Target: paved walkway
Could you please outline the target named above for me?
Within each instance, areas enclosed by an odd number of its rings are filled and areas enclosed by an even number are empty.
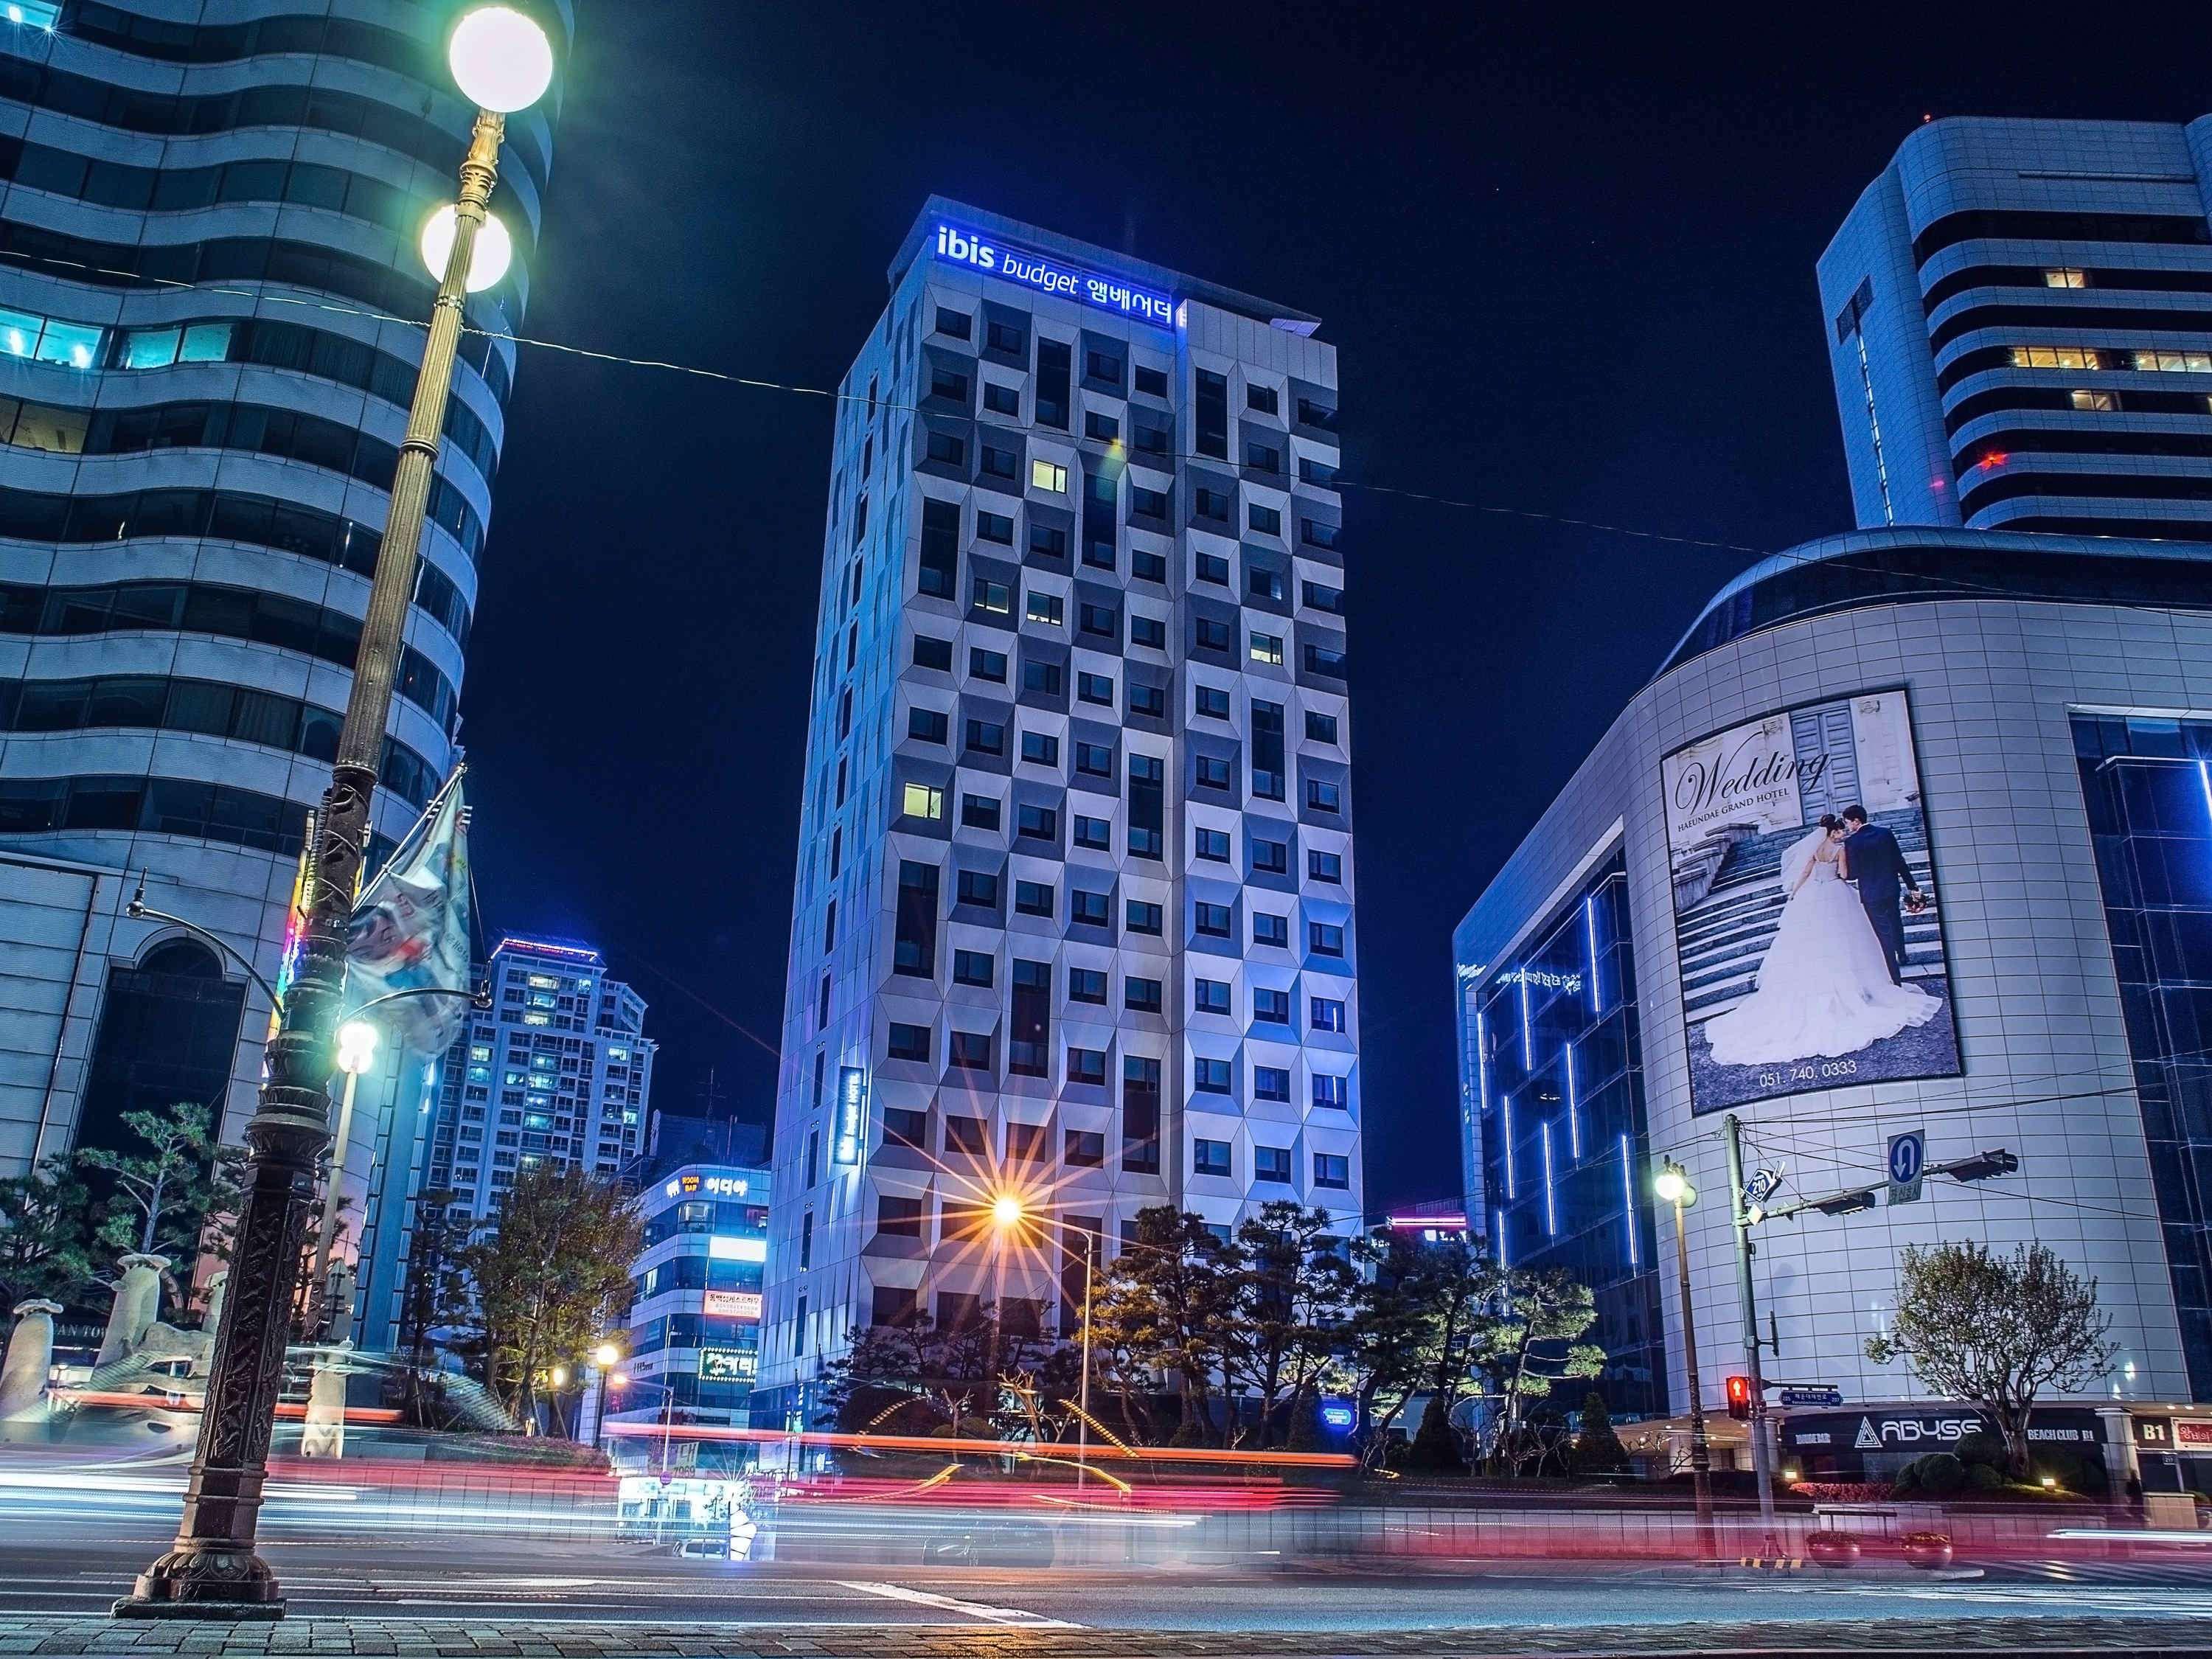
[[[1979,1620],[1681,1625],[1664,1627],[1519,1628],[1343,1634],[1223,1633],[906,1627],[805,1636],[719,1631],[713,1624],[307,1619],[241,1625],[0,1617],[0,1656],[365,1656],[404,1659],[1487,1659],[1528,1656],[1760,1656],[1848,1654],[1891,1659],[1954,1659],[1961,1653],[2035,1654],[2039,1659],[2125,1651],[2142,1659],[2212,1658],[2212,1613],[2201,1620],[1996,1617]]]

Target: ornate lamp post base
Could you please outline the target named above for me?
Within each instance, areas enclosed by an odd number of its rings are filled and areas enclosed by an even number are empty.
[[[137,1577],[133,1595],[115,1601],[110,1612],[115,1619],[179,1619],[246,1621],[275,1621],[283,1619],[287,1607],[274,1573],[251,1548],[172,1549]]]

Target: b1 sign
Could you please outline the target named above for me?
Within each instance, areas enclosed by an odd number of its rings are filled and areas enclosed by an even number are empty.
[[[940,223],[936,231],[935,247],[938,258],[1048,294],[1165,327],[1174,326],[1174,306],[1170,297],[1115,279],[1097,276],[1056,258],[989,240],[984,234]]]

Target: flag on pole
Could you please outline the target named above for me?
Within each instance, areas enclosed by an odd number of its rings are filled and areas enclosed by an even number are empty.
[[[431,804],[424,819],[363,893],[349,919],[349,1002],[356,1008],[396,992],[436,988],[457,994],[409,997],[386,1002],[374,1017],[391,1042],[428,1055],[441,1054],[457,1037],[467,1011],[471,981],[471,886],[467,848],[467,817],[459,772]]]

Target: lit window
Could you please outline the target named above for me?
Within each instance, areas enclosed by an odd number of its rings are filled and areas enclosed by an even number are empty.
[[[131,331],[125,338],[121,367],[129,369],[149,369],[168,366],[176,361],[180,341],[180,330],[173,327]]]
[[[1254,631],[1249,636],[1249,652],[1251,660],[1279,666],[1284,661],[1283,641],[1279,636]]]
[[[2009,349],[2011,366],[2017,368],[2042,368],[2096,369],[2106,367],[2096,351],[2088,348],[2051,346],[2016,346]],[[2145,356],[2154,358],[2160,354],[2136,352],[2133,366],[2138,369],[2160,367],[2156,362],[2145,363]]]
[[[52,32],[58,21],[60,8],[58,0],[9,0],[5,8],[6,19],[10,24],[27,25]]]
[[[2110,392],[2076,389],[2070,392],[2070,404],[2073,410],[2096,412],[2113,412],[2118,406],[2115,396]]]
[[[58,363],[80,369],[88,369],[95,366],[104,331],[98,328],[49,320],[42,332],[35,355],[39,361]]]
[[[1048,493],[1065,494],[1067,489],[1066,469],[1063,466],[1040,459],[1032,460],[1030,472],[1031,487]]]
[[[1064,603],[1061,596],[1032,591],[1027,597],[1025,612],[1028,620],[1055,626],[1061,624],[1063,618]]]
[[[228,322],[195,325],[185,328],[177,361],[185,362],[226,361],[228,357],[234,326]]]
[[[2057,268],[2045,270],[2044,276],[2045,286],[2051,289],[2081,289],[2087,286],[2086,272],[2080,268]]]
[[[903,787],[902,815],[908,817],[933,821],[941,820],[944,810],[944,793],[941,788],[910,781]]]
[[[2131,352],[2131,367],[2137,371],[2212,373],[2212,353],[2163,349],[2135,351]]]

